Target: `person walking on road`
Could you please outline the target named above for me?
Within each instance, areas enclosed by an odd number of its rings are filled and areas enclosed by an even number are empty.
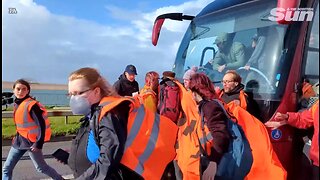
[[[64,178],[59,174],[51,167],[45,162],[42,150],[44,142],[49,141],[51,136],[50,122],[47,116],[47,112],[44,106],[30,96],[30,84],[26,81],[22,79],[18,79],[13,86],[13,92],[15,96],[14,105],[14,120],[16,127],[17,133],[12,142],[12,146],[9,152],[6,160],[3,166],[2,180],[12,179],[13,170],[15,166],[23,155],[28,152],[31,159],[37,171],[47,175],[56,180],[60,180]]]
[[[73,114],[84,115],[88,118],[88,126],[82,136],[78,134],[72,144],[68,164],[76,172],[75,176],[78,180],[87,179],[132,179],[136,180],[143,179],[160,179],[161,176],[167,164],[174,159],[175,155],[174,143],[178,127],[167,118],[161,116],[140,104],[138,100],[132,97],[120,97],[111,86],[100,74],[95,68],[84,67],[71,73],[68,79],[68,90],[70,98],[70,106]],[[80,169],[80,173],[78,167],[86,165]]]

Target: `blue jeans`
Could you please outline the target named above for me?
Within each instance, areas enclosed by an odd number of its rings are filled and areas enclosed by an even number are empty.
[[[61,180],[63,179],[61,175],[59,174],[51,167],[45,162],[42,150],[36,152],[32,152],[28,150],[21,150],[11,147],[6,160],[3,166],[2,180],[11,180],[12,178],[12,173],[15,166],[23,155],[28,151],[30,157],[37,171],[43,173],[47,175],[55,180]]]

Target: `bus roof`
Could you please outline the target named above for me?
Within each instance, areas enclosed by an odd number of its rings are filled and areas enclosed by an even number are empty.
[[[213,12],[216,11],[226,8],[234,6],[240,4],[252,1],[257,1],[255,0],[215,0],[206,6],[197,16],[197,17],[205,15]]]

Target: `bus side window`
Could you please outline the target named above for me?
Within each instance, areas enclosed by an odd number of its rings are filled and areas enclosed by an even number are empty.
[[[311,29],[309,31],[305,49],[305,54],[304,58],[305,64],[303,71],[302,70],[303,73],[301,77],[304,77],[309,79],[311,84],[316,84],[319,80],[319,3],[316,8],[316,12],[315,12],[313,21],[311,25]]]
[[[306,40],[306,44],[304,58],[304,65],[302,71],[302,77],[309,79],[311,85],[314,85],[319,84],[319,4],[318,4],[315,10],[317,12],[315,12],[313,21],[310,25],[311,29],[309,29],[308,36]],[[308,103],[308,107],[309,106],[317,99],[318,99],[319,92],[319,88],[314,88],[316,95],[315,97],[311,97]]]

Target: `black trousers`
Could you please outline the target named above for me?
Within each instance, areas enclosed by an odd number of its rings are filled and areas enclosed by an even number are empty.
[[[317,166],[313,165],[312,168],[312,177],[313,175],[312,179],[315,180],[319,180],[319,166]]]

